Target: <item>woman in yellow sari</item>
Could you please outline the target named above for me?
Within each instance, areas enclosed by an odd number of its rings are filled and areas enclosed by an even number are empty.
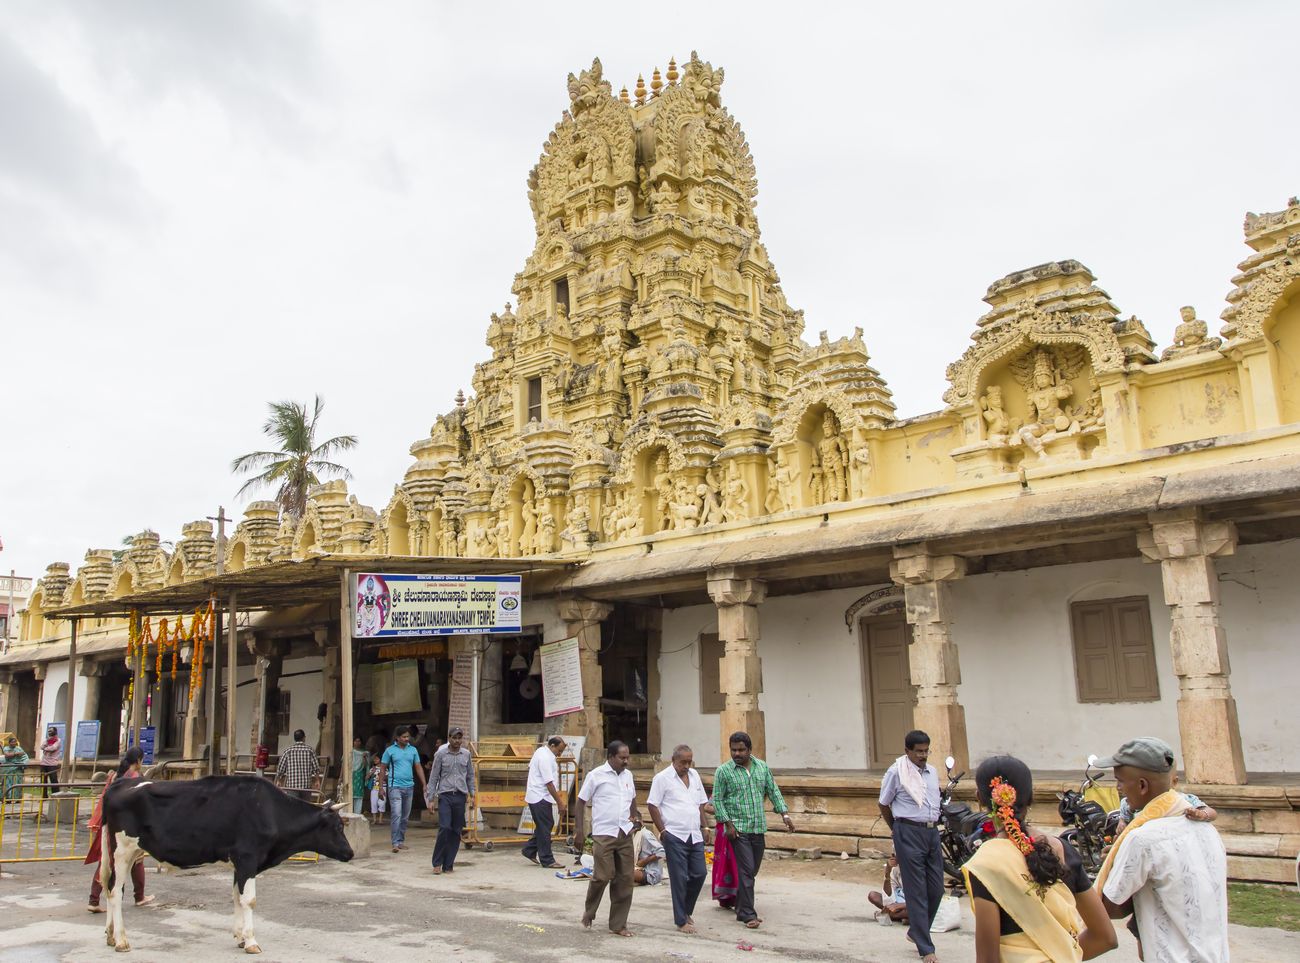
[[[976,963],[1077,963],[1116,948],[1115,930],[1074,849],[1054,837],[1033,831],[1026,818],[1033,791],[1031,773],[1025,764],[1012,756],[997,756],[982,762],[975,776],[981,804],[992,810],[998,837],[984,843],[963,867],[976,923]]]

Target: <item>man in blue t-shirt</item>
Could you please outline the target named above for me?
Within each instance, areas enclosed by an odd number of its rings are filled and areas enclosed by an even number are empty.
[[[387,798],[390,817],[390,827],[393,853],[406,849],[405,835],[414,796],[415,779],[418,778],[422,794],[425,787],[425,775],[419,760],[419,752],[410,744],[411,734],[407,727],[402,726],[397,729],[395,742],[384,751],[380,764],[379,794],[381,799]]]

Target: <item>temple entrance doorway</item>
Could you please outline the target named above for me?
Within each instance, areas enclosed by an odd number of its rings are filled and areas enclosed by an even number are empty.
[[[660,752],[659,726],[656,707],[658,700],[658,665],[661,610],[619,602],[610,616],[602,623],[600,662],[603,680],[600,704],[604,720],[605,743],[617,739],[628,744],[633,754]]]
[[[871,748],[870,765],[875,768],[885,768],[903,753],[905,734],[913,728],[913,710],[915,703],[915,690],[911,682],[908,647],[910,640],[910,628],[902,614],[891,613],[861,620],[860,625],[865,681],[869,705],[868,744]]]

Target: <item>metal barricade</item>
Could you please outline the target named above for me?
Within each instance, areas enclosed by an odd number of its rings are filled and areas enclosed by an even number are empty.
[[[521,832],[519,827],[527,807],[524,800],[530,758],[515,756],[475,756],[476,791],[467,802],[467,825],[462,837],[466,846],[482,845],[485,851],[491,852],[497,843],[522,845],[531,838],[531,832]],[[560,758],[557,763],[563,794],[567,795],[569,787],[576,783],[577,763],[573,758]],[[572,830],[571,817],[567,811],[552,828],[552,839],[564,840]],[[509,815],[509,826],[495,829],[485,826],[486,817]]]
[[[103,786],[99,783],[82,782],[59,785],[57,794],[47,785],[24,783],[8,787],[0,797],[0,866],[10,863],[83,860],[90,845],[91,835],[85,824],[92,812]]]

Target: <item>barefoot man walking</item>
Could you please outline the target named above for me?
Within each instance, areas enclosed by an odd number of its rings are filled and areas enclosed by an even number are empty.
[[[584,807],[591,808],[594,857],[594,872],[588,888],[582,926],[591,928],[606,887],[610,887],[609,929],[616,935],[627,937],[634,936],[627,926],[634,887],[635,856],[631,834],[641,826],[633,777],[628,767],[630,749],[625,743],[615,740],[607,746],[607,763],[588,773],[578,794],[574,817],[574,836],[579,841],[584,839]]]

